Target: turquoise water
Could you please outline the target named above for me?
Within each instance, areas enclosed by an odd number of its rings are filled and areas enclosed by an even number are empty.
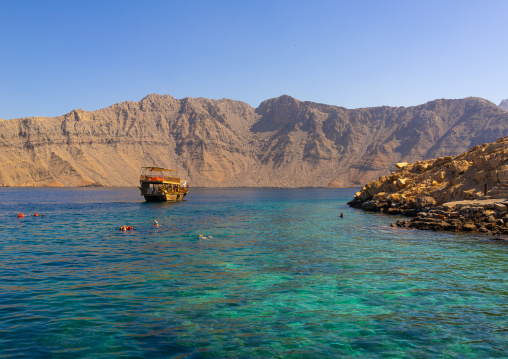
[[[143,203],[137,189],[7,189],[0,190],[0,358],[311,358],[349,357],[368,358],[477,358],[508,357],[508,243],[479,236],[396,229],[388,225],[398,218],[354,210],[346,205],[356,191],[335,189],[193,189],[183,203]],[[123,233],[117,230],[122,225],[132,225],[135,231]],[[199,243],[198,234],[213,236]],[[158,219],[161,227],[152,227],[153,219]],[[18,219],[17,212],[25,213],[26,218]],[[43,213],[44,217],[33,217],[34,212]]]

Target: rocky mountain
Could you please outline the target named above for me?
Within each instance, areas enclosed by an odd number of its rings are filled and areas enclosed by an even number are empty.
[[[499,105],[499,109],[500,108],[505,111],[508,111],[508,99],[504,99],[504,101],[503,99]]]
[[[354,109],[300,101],[286,95],[265,101],[255,109],[245,103],[227,99],[186,98],[179,100],[167,95],[150,94],[139,102],[124,102],[96,111],[74,110],[65,115],[51,118],[35,117],[0,121],[0,186],[137,186],[140,166],[155,165],[178,169],[180,177],[188,179],[192,186],[221,187],[288,187],[329,186],[336,187],[359,186],[391,171],[397,162],[409,162],[447,155],[456,155],[475,145],[493,141],[508,134],[508,114],[489,101],[479,98],[452,100],[437,100],[415,107],[382,107]]]

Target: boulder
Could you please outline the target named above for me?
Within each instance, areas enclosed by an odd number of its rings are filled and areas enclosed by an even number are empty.
[[[453,227],[448,222],[444,221],[438,221],[440,222],[433,223],[428,226],[433,230],[439,231],[444,230],[449,230]]]
[[[499,212],[503,212],[507,211],[507,206],[503,204],[499,203],[497,203],[494,205],[494,209]]]
[[[404,204],[406,201],[406,196],[402,194],[398,193],[393,193],[389,195],[388,195],[386,199],[391,202],[393,203],[397,203]]]
[[[417,208],[421,208],[434,206],[436,205],[436,201],[433,197],[429,196],[421,196],[416,198],[416,204]]]
[[[455,161],[452,161],[449,167],[449,169],[453,174],[454,175],[458,175],[463,173],[470,167],[470,163],[468,161],[464,160],[459,160]]]
[[[399,215],[404,213],[404,210],[403,210],[399,208],[390,208],[385,212],[392,215]]]
[[[490,172],[490,177],[493,183],[498,183],[499,181],[498,175],[498,171],[496,170],[494,170]]]
[[[422,230],[429,230],[431,229],[428,223],[421,221],[417,221],[417,220],[415,221],[411,221],[409,224],[409,228],[414,228]]]
[[[477,183],[483,183],[485,181],[486,175],[484,171],[479,171],[474,174],[474,178]]]
[[[484,156],[478,155],[473,158],[473,162],[476,167],[481,168],[485,167],[488,165],[488,161],[487,160]]]
[[[437,173],[435,177],[435,181],[440,182],[440,183],[444,181],[443,180],[446,178],[446,174],[445,171],[441,171]]]
[[[370,211],[375,211],[377,210],[377,206],[375,201],[371,200],[372,201],[369,201],[362,203],[361,207],[363,210]]]
[[[460,220],[456,219],[453,219],[449,221],[450,225],[450,228],[448,229],[455,231],[462,231],[463,227],[462,223]]]
[[[381,183],[379,183],[379,181],[380,180],[369,183],[365,188],[365,189],[368,193],[370,197],[372,197],[380,191],[379,186],[380,188]]]
[[[462,228],[463,231],[476,231],[476,226],[474,224],[470,223],[467,223],[463,225]]]
[[[504,181],[508,180],[508,166],[504,166],[497,170],[497,176],[499,181]]]
[[[496,222],[497,219],[492,215],[490,215],[484,220],[487,222],[492,223]]]
[[[502,160],[498,158],[491,158],[488,160],[489,166],[493,169],[495,169],[499,167],[502,162]]]
[[[400,178],[395,181],[395,185],[399,188],[404,188],[406,185],[406,181],[408,181],[404,178]]]
[[[385,201],[388,194],[385,192],[380,192],[376,194],[373,197],[374,200],[378,200]]]

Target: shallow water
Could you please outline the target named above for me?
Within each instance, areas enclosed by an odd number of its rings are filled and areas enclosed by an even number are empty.
[[[350,209],[346,204],[356,191],[336,189],[191,189],[186,201],[176,204],[143,202],[136,189],[6,189],[0,192],[0,356],[42,358],[252,358],[256,357],[307,358],[349,357],[370,358],[465,358],[508,357],[508,259],[508,244],[481,236],[396,229],[388,225],[397,218]],[[135,231],[124,233],[117,230],[123,224],[133,226]],[[199,242],[198,234],[213,237]],[[153,219],[158,219],[160,227],[152,227]],[[24,212],[26,217],[18,220],[17,212]],[[32,217],[35,211],[45,216]]]

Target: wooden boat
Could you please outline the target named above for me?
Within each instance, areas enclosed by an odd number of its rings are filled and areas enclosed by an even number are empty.
[[[143,195],[146,201],[181,201],[188,194],[188,183],[177,177],[169,175],[173,172],[179,172],[174,170],[158,167],[141,167],[140,184],[141,195]]]

